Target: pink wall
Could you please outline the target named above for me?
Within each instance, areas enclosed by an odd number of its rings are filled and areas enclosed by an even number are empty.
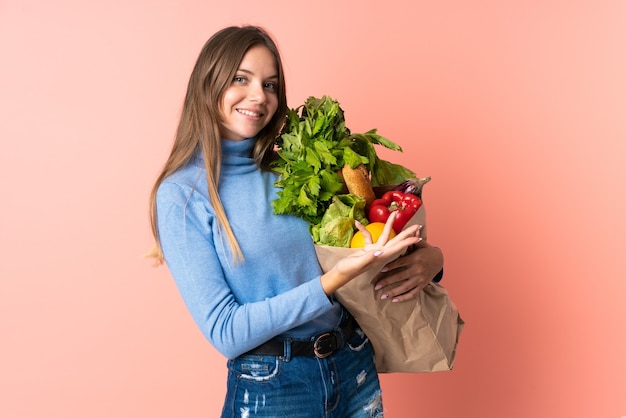
[[[63,418],[205,417],[218,415],[224,391],[225,361],[205,342],[191,321],[165,268],[156,269],[140,256],[152,245],[147,220],[147,193],[170,145],[188,74],[202,44],[211,33],[228,24],[263,24],[276,36],[285,57],[290,104],[295,107],[308,96],[328,94],[341,101],[353,132],[375,129],[404,146],[406,153],[388,156],[434,179],[426,188],[430,239],[446,251],[446,283],[467,322],[454,371],[440,374],[382,376],[388,417],[565,418],[618,418],[626,415],[626,302],[624,163],[626,152],[626,1],[418,1],[374,2],[325,0],[314,2],[240,2],[168,1],[0,0],[0,175],[2,200],[0,222],[0,416]]]

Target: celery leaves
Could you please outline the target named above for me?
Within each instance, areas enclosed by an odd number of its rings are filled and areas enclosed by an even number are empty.
[[[413,172],[399,165],[382,160],[377,157],[374,145],[380,145],[392,150],[401,151],[401,147],[371,130],[362,134],[351,134],[345,123],[344,113],[337,101],[327,96],[320,98],[310,97],[298,108],[288,110],[284,126],[276,142],[279,159],[273,163],[273,168],[280,176],[276,184],[279,189],[278,197],[273,203],[274,212],[278,214],[291,214],[302,218],[310,224],[316,243],[322,234],[322,241],[332,240],[327,230],[320,234],[320,222],[329,208],[334,201],[336,207],[339,203],[334,196],[347,193],[342,179],[338,173],[345,164],[355,167],[364,163],[370,172],[373,185],[398,184],[407,179],[416,177]],[[357,204],[354,209],[359,212],[349,211],[351,217],[364,220],[364,204]],[[346,222],[341,222],[341,229],[337,234],[345,237]],[[344,198],[340,200],[354,204],[353,200]]]

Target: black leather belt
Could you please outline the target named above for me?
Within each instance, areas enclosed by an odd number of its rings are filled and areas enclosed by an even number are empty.
[[[313,341],[296,341],[288,339],[272,339],[244,354],[264,355],[271,356],[284,356],[286,343],[291,346],[291,356],[314,356],[318,358],[324,358],[329,356],[335,351],[343,347],[344,343],[349,339],[354,332],[355,328],[355,322],[351,316],[346,324],[341,327],[341,331],[334,330],[317,335]]]

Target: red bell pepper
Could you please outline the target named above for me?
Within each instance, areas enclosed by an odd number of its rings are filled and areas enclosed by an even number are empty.
[[[405,193],[398,191],[389,191],[382,195],[382,197],[373,201],[370,206],[369,211],[369,222],[386,222],[392,211],[398,211],[392,227],[395,233],[399,233],[418,210],[422,203],[421,199],[417,196],[411,193]]]

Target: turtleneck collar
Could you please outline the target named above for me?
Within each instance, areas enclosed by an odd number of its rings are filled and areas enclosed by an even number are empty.
[[[222,147],[222,152],[224,156],[244,157],[251,158],[252,154],[252,150],[256,141],[256,138],[250,138],[240,141],[234,141],[226,139],[221,139]]]
[[[240,141],[234,141],[226,139],[221,139],[222,151],[222,171],[226,171],[245,172],[252,171],[257,168],[252,156],[252,151],[256,141],[256,138],[250,138]],[[192,164],[202,167],[204,166],[204,158],[201,152],[197,149],[192,160]]]
[[[250,138],[240,141],[234,141],[226,139],[222,139],[222,170],[226,172],[240,173],[252,171],[257,168],[252,157],[252,151],[256,141],[256,138]]]

